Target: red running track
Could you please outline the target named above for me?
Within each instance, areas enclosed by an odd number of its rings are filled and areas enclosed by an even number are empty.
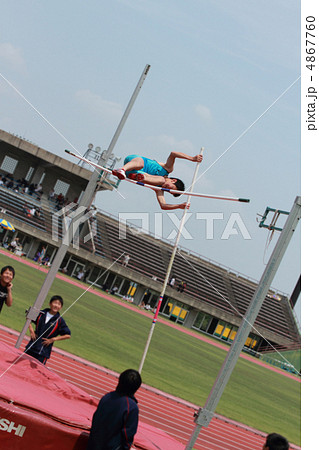
[[[163,430],[176,439],[186,445],[195,425],[193,420],[194,412],[198,410],[197,406],[143,384],[136,396],[139,402],[141,421]],[[118,374],[109,370],[58,349],[53,349],[52,356],[46,366],[66,380],[79,387],[92,396],[98,399],[107,392],[114,389],[117,383]],[[241,424],[216,415],[212,420],[208,428],[203,427],[194,447],[198,450],[260,450],[265,440],[265,434]],[[8,344],[16,345],[18,333],[0,325],[0,339]],[[28,339],[24,339],[21,349],[23,349]],[[301,449],[296,446],[290,446],[294,449]]]

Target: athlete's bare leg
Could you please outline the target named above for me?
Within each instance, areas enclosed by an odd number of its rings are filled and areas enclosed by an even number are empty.
[[[134,158],[123,166],[122,168],[118,169],[113,169],[112,174],[116,176],[120,179],[122,180],[126,178],[126,172],[129,171],[135,170],[139,170],[143,169],[144,165],[144,161],[141,157],[138,157]],[[137,181],[142,181],[143,177],[139,177],[142,178]],[[133,174],[131,175],[135,175],[137,174]]]

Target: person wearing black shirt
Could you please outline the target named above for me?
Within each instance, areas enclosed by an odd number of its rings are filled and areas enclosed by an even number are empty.
[[[35,358],[42,363],[45,364],[50,357],[54,342],[71,338],[71,332],[62,316],[61,317],[59,312],[63,306],[63,301],[62,297],[58,295],[54,295],[50,300],[49,305],[50,307],[40,311],[37,317],[33,322],[35,325],[35,331],[30,323],[29,328],[31,338],[24,352]]]
[[[6,266],[1,269],[0,278],[0,312],[1,312],[4,302],[8,307],[12,306],[13,301],[12,296],[12,281],[15,275],[15,271],[13,267],[11,266]]]

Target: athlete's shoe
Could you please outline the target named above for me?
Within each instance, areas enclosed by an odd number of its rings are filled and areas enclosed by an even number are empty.
[[[123,180],[127,177],[126,176],[124,169],[113,169],[112,172],[113,175],[117,177],[121,180]]]
[[[145,178],[143,173],[130,173],[128,177],[133,180],[138,181],[140,182],[144,180],[144,178]]]

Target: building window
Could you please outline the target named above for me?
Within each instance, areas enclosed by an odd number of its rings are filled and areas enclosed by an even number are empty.
[[[204,313],[200,312],[198,313],[193,325],[194,328],[200,329],[201,324],[203,319],[205,315]]]
[[[55,184],[54,189],[55,192],[58,196],[60,193],[64,196],[66,196],[67,193],[70,186],[71,185],[63,181],[58,179]]]
[[[248,338],[247,338],[244,346],[249,348],[252,349],[256,349],[257,347],[258,339],[259,341],[258,337],[252,334],[249,334]]]
[[[25,177],[26,182],[27,181],[30,181],[34,171],[34,168],[32,167],[30,167]]]
[[[222,337],[221,336],[225,327],[225,322],[223,321],[219,321],[214,333],[214,336],[218,337]]]
[[[38,183],[38,184],[42,184],[46,175],[46,173],[44,172],[41,177]]]
[[[238,327],[233,327],[228,339],[231,343],[234,340],[238,330]]]
[[[128,293],[129,291],[131,286],[131,282],[128,280],[124,280],[124,282],[121,286],[121,288],[119,294],[124,296],[129,294]]]
[[[175,321],[173,322],[183,323],[187,315],[188,311],[188,310],[184,308],[184,305],[178,302],[172,306],[170,317],[170,320]]]
[[[228,341],[229,338],[231,333],[232,328],[229,324],[225,324],[227,325],[225,326],[222,334],[221,339]]]
[[[200,327],[200,330],[206,332],[210,324],[211,320],[211,316],[207,314],[206,314],[203,319]]]
[[[1,168],[5,173],[13,174],[17,165],[18,161],[8,156],[5,156],[2,163]]]
[[[213,319],[211,315],[203,313],[204,312],[200,312],[198,313],[193,325],[193,328],[195,328],[206,333],[207,333],[210,328],[210,325]]]
[[[175,301],[169,298],[164,297],[160,310],[160,312],[164,315],[168,316],[171,321],[180,323],[182,324],[185,320],[187,316],[189,307],[177,301]]]
[[[88,281],[92,283],[94,283],[95,286],[100,287],[104,285],[103,281],[104,275],[103,277],[104,270],[98,267],[94,266],[94,267],[90,274]]]

